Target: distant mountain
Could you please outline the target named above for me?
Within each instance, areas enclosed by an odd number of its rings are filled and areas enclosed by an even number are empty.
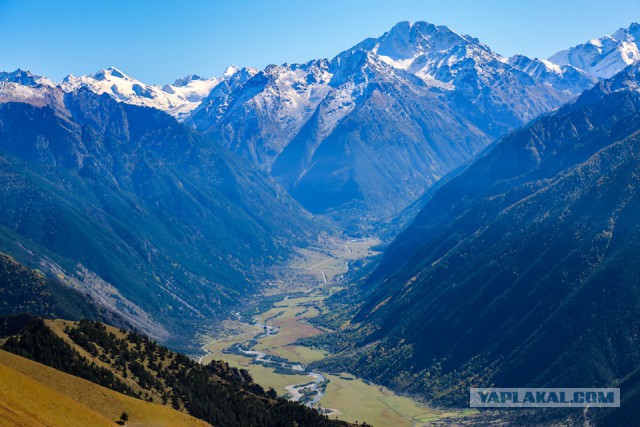
[[[19,69],[18,69],[13,72],[0,72],[0,82],[9,83],[13,83],[19,85],[30,87],[50,87],[52,88],[56,86],[52,81],[45,77],[34,75],[28,71]]]
[[[597,78],[604,79],[611,77],[629,65],[640,61],[640,24],[634,23],[627,28],[621,28],[611,35],[590,40],[585,43],[557,53],[550,57],[549,61],[559,65],[570,65],[582,70]]]
[[[329,91],[327,85],[331,77],[328,68],[328,61],[322,60],[299,65],[270,65],[263,70],[249,69],[242,70],[224,86],[218,88],[202,101],[201,106],[193,112],[188,122],[200,130],[209,130],[232,150],[257,163],[266,166],[272,164],[274,159],[309,118]]]
[[[226,147],[261,166],[279,179],[304,206],[314,213],[334,213],[334,217],[350,216],[358,222],[364,216],[382,217],[399,212],[442,176],[472,157],[496,137],[570,100],[595,80],[572,67],[552,67],[544,74],[521,70],[473,37],[461,35],[446,27],[420,22],[415,23],[401,22],[378,39],[368,39],[330,60],[320,60],[299,64],[272,66],[225,87],[223,91],[216,88],[188,118],[187,123],[211,134]]]
[[[52,81],[45,77],[34,75],[28,71],[19,69],[13,72],[0,72],[0,103],[15,102],[22,102],[41,107],[47,105],[62,111],[64,110],[63,103],[63,94]]]
[[[433,85],[457,93],[486,114],[493,114],[494,127],[501,131],[517,126],[558,105],[558,97],[566,99],[571,97],[561,92],[577,93],[560,87],[558,91],[550,90],[548,82],[533,81],[522,74],[520,69],[512,66],[507,59],[497,54],[477,39],[467,35],[461,35],[445,26],[437,26],[423,22],[401,22],[378,39],[369,39],[356,46],[373,51],[396,69],[404,69]],[[517,99],[513,102],[507,102],[509,97]],[[564,70],[557,70],[561,76]],[[576,88],[580,92],[585,88]]]
[[[192,74],[163,86],[145,84],[112,67],[90,76],[67,76],[60,86],[63,92],[72,93],[81,88],[110,96],[120,102],[163,110],[199,131],[205,132],[229,150],[256,164],[281,182],[294,197],[313,213],[327,213],[346,226],[358,227],[399,213],[444,175],[469,160],[496,138],[540,115],[557,108],[594,84],[598,78],[577,67],[524,57],[503,58],[474,37],[459,34],[447,27],[421,22],[401,22],[379,38],[368,39],[330,59],[313,60],[303,64],[270,65],[263,70],[231,67],[219,78],[203,79]],[[24,94],[12,87],[4,98],[50,105],[55,103],[45,89],[34,90],[32,85],[23,85]]]
[[[538,83],[550,85],[556,89],[568,91],[572,93],[579,94],[585,90],[592,87],[599,79],[571,65],[558,65],[546,60],[534,59],[521,55],[515,55],[509,59],[509,64],[531,76]]]
[[[178,80],[172,85],[159,86],[146,84],[128,76],[116,68],[112,67],[100,71],[92,75],[77,77],[69,74],[63,81],[60,87],[66,92],[72,92],[84,86],[97,94],[105,93],[119,101],[134,105],[156,108],[166,112],[180,120],[185,119],[190,112],[199,105],[201,100],[207,96],[215,86],[235,72],[235,68],[230,67],[221,78],[204,79],[194,75],[188,76]]]
[[[320,363],[328,369],[349,369],[368,378],[445,403],[467,403],[469,386],[593,387],[613,385],[636,370],[640,360],[640,342],[636,332],[640,327],[640,129],[640,66],[635,65],[585,92],[578,100],[506,136],[465,171],[440,187],[408,228],[389,247],[377,268],[364,279],[363,289],[370,295],[347,329],[335,334],[332,345],[344,352],[335,360]]]
[[[131,325],[165,341],[170,335],[183,342],[187,336],[176,332],[185,327],[193,332],[193,323],[217,316],[238,302],[241,295],[264,276],[264,267],[285,257],[294,246],[304,244],[323,228],[268,176],[249,168],[210,139],[191,131],[162,111],[117,102],[106,94],[98,95],[85,88],[66,94],[54,87],[55,99],[62,103],[41,106],[12,102],[0,104],[0,249],[18,260],[59,278],[107,307],[117,310]]]

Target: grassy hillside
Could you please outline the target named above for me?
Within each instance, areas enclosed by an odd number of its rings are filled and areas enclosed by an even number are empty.
[[[144,401],[123,395],[90,382],[4,351],[0,349],[0,376],[2,383],[0,390],[0,417],[3,426],[22,426],[37,427],[41,426],[62,427],[89,426],[114,426],[124,411],[128,416],[127,426],[207,426],[208,424],[187,414],[168,407]]]
[[[134,397],[185,412],[214,425],[229,426],[333,426],[342,424],[327,419],[316,411],[299,404],[279,398],[273,390],[266,391],[259,385],[254,383],[247,371],[232,368],[224,362],[214,361],[204,366],[179,353],[175,353],[137,333],[130,333],[92,321],[71,322],[60,320],[44,320],[36,318],[18,333],[4,340],[3,349]]]

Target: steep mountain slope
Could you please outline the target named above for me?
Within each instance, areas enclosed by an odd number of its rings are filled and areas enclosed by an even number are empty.
[[[93,383],[64,373],[48,367],[0,350],[0,376],[3,380],[3,386],[0,392],[0,416],[5,426],[61,427],[86,426],[97,426],[113,427],[125,412],[130,424],[143,425],[183,426],[210,426],[203,421],[167,407],[126,396],[99,386]]]
[[[557,53],[549,58],[550,62],[560,65],[571,65],[588,73],[597,78],[605,79],[611,77],[629,65],[640,61],[640,52],[638,44],[640,40],[640,24],[634,23],[627,28],[621,28],[611,35],[590,40],[585,43]]]
[[[232,150],[257,163],[269,167],[291,137],[297,133],[329,91],[327,84],[331,76],[328,70],[328,61],[322,60],[299,65],[271,65],[262,71],[251,69],[239,70],[225,85],[221,85],[202,101],[201,106],[193,112],[188,122],[201,130],[211,130],[212,134]],[[212,121],[217,125],[212,129]]]
[[[354,318],[351,333],[341,332],[333,342],[344,349],[341,364],[367,377],[444,402],[466,402],[469,386],[610,386],[637,368],[640,358],[640,342],[636,332],[640,326],[640,191],[640,71],[636,65],[587,91],[576,101],[499,141],[496,146],[460,175],[442,186],[432,197],[410,227],[391,244],[378,268],[367,277],[364,287],[372,294]],[[350,348],[347,340],[357,340],[356,349]]]
[[[182,320],[205,320],[232,304],[261,273],[265,265],[285,256],[293,245],[302,243],[321,228],[285,192],[262,174],[248,168],[209,139],[189,130],[161,111],[119,103],[106,95],[98,96],[85,89],[64,95],[64,110],[18,103],[0,104],[0,246],[19,260],[59,276],[106,306],[115,307],[140,328],[158,338],[168,339],[166,327],[174,331]]]
[[[489,133],[495,136],[526,122],[570,99],[572,91],[554,89],[552,85],[544,85],[509,64],[508,60],[497,54],[477,39],[467,35],[461,35],[445,26],[437,26],[423,22],[401,22],[380,38],[367,40],[355,47],[370,50],[395,68],[406,70],[419,77],[427,83],[455,94],[458,102],[461,98],[478,109],[481,114],[491,116],[485,126]]]
[[[254,382],[246,371],[229,367],[226,363],[214,361],[205,367],[181,354],[175,353],[139,334],[124,332],[97,322],[84,321],[76,322],[34,319],[19,333],[6,339],[1,348],[127,395],[167,406],[157,408],[159,413],[166,413],[169,406],[217,426],[335,426],[348,424],[327,419],[315,410],[277,397],[273,390],[266,391]]]
[[[412,24],[404,21],[378,39],[368,39],[330,60],[318,60],[303,64],[270,66],[223,91],[214,90],[191,115],[187,123],[211,134],[231,150],[257,163],[277,177],[302,204],[314,213],[333,213],[336,218],[346,217],[357,222],[366,217],[380,218],[400,211],[446,173],[472,157],[496,137],[573,98],[581,90],[591,85],[593,80],[572,67],[555,67],[545,74],[521,71],[474,38],[458,34],[446,27],[420,22]]]
[[[470,121],[457,117],[446,102],[430,92],[424,83],[410,74],[390,77],[394,72],[390,66],[369,53],[359,51],[345,60],[354,66],[342,75],[334,74],[334,79],[345,79],[344,84],[318,106],[313,116],[277,158],[270,173],[282,181],[293,196],[312,212],[321,213],[338,208],[350,210],[358,216],[372,212],[378,215],[391,215],[402,205],[419,197],[425,189],[446,173],[451,165],[458,165],[487,144],[491,139]],[[344,99],[350,99],[351,105],[344,107]],[[343,115],[339,120],[331,114]],[[359,81],[367,81],[366,88]]]
[[[79,291],[63,285],[60,281],[45,277],[41,272],[27,269],[7,255],[0,253],[0,315],[16,315],[22,313],[29,313],[36,316],[53,317],[61,317],[75,320],[83,318],[98,320],[107,320],[114,324],[126,325],[125,321],[115,312],[100,307],[93,301]]]

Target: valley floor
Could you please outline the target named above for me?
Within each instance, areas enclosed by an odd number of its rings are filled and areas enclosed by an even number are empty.
[[[342,275],[347,272],[349,262],[375,255],[372,247],[380,243],[376,238],[344,241],[329,240],[315,248],[301,250],[299,258],[281,271],[279,280],[269,284],[255,305],[256,312],[237,313],[235,320],[226,320],[221,327],[202,339],[206,355],[199,360],[203,363],[215,359],[224,360],[233,366],[247,369],[258,384],[275,389],[278,393],[320,409],[331,418],[352,422],[367,422],[378,427],[423,426],[471,415],[473,411],[447,411],[431,408],[407,397],[400,396],[385,388],[368,382],[346,373],[335,374],[307,371],[306,364],[320,360],[328,355],[324,352],[295,344],[297,340],[325,332],[307,322],[324,310],[323,299],[342,288]]]

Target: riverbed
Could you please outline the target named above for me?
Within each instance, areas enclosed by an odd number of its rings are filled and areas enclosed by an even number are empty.
[[[337,240],[323,247],[301,250],[303,256],[283,269],[279,279],[265,286],[263,297],[273,302],[269,304],[260,303],[261,310],[253,312],[247,309],[245,314],[235,313],[233,318],[225,322],[223,328],[210,336],[203,337],[205,356],[199,359],[203,363],[214,358],[227,361],[231,365],[248,370],[256,382],[264,387],[272,387],[281,395],[319,410],[330,417],[352,422],[367,421],[377,427],[423,426],[440,419],[459,416],[460,412],[451,412],[430,408],[406,397],[399,396],[385,388],[362,380],[347,373],[334,374],[309,370],[308,364],[325,358],[329,355],[322,351],[297,345],[298,339],[312,336],[326,332],[311,325],[310,320],[326,309],[323,300],[346,285],[341,279],[352,261],[376,255],[370,248],[379,243],[375,238],[344,241]]]

